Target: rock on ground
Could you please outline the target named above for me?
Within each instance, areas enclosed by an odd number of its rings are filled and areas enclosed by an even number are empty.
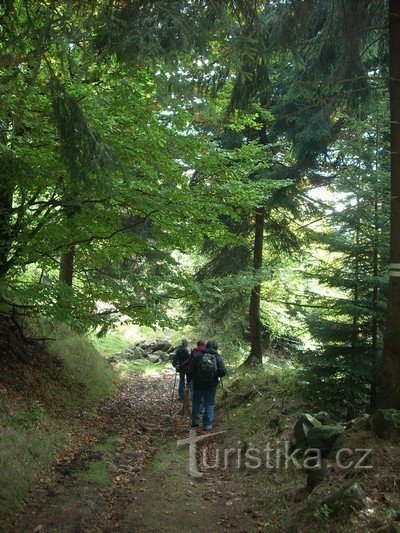
[[[400,443],[400,411],[393,409],[380,409],[374,413],[371,417],[372,430],[374,434],[383,439],[387,439],[393,442]]]

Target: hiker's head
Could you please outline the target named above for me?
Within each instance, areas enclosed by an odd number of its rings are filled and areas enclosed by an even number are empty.
[[[182,339],[181,343],[183,347],[187,347],[189,343],[189,340],[186,338],[182,338]]]
[[[209,348],[214,350],[218,350],[218,346],[217,342],[213,340],[209,340],[206,345],[206,348]]]
[[[201,346],[205,345],[205,341],[201,340],[198,340],[197,342],[197,346]]]

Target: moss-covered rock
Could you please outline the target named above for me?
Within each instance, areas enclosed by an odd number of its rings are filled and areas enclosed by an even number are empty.
[[[352,431],[371,431],[372,428],[371,423],[371,419],[369,415],[365,415],[362,417],[360,417],[353,420],[351,424],[350,429]]]
[[[296,448],[306,450],[309,446],[307,439],[308,434],[310,429],[316,427],[320,427],[321,423],[311,415],[306,413],[302,415],[297,421],[294,428],[294,439]]]
[[[390,515],[393,520],[397,522],[400,522],[400,510],[390,509]]]
[[[344,431],[338,436],[338,437],[335,441],[329,455],[329,457],[334,458],[337,456],[336,455],[341,449],[349,447],[348,442],[348,440],[350,436],[348,432]]]
[[[325,505],[334,513],[350,513],[351,511],[364,508],[367,504],[367,499],[362,489],[357,483],[354,483],[349,486],[334,493],[323,501],[321,505]]]
[[[324,411],[321,411],[314,415],[313,415],[315,419],[319,421],[322,425],[333,425],[333,421],[331,418],[330,414]]]
[[[338,438],[343,434],[343,429],[337,426],[318,426],[310,428],[306,438],[308,447],[313,448],[319,449],[323,452],[330,452]]]
[[[380,409],[371,416],[371,420],[372,430],[374,434],[381,438],[390,440],[394,442],[400,442],[400,411],[395,409]]]

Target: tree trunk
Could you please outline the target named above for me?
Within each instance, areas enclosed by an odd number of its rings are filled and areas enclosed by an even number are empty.
[[[360,199],[358,191],[357,194],[356,206],[357,218],[357,223],[355,237],[355,245],[356,253],[354,271],[354,279],[355,283],[353,297],[353,302],[354,310],[352,324],[352,332],[351,345],[352,351],[351,356],[353,365],[356,358],[356,351],[358,343],[359,326],[358,309],[360,297],[359,298],[360,274],[359,249],[360,243],[360,220],[359,209]],[[353,385],[350,381],[347,397],[346,421],[354,419],[357,415],[355,395],[352,386]]]
[[[379,402],[379,407],[400,409],[400,197],[400,65],[400,0],[389,0],[389,44],[390,66],[390,78],[389,83],[390,95],[391,147],[391,227],[390,260],[389,274],[390,278],[388,294],[388,306],[386,327],[382,360],[382,370],[380,379]]]
[[[59,281],[64,283],[71,287],[73,283],[73,276],[74,258],[75,252],[73,248],[72,248],[62,255],[60,260]]]
[[[9,268],[8,259],[10,251],[12,247],[12,228],[11,224],[12,216],[12,210],[14,190],[13,169],[13,162],[11,158],[6,156],[6,152],[1,154],[0,163],[0,278],[3,278],[6,274]],[[6,143],[6,134],[4,132],[0,134],[0,145],[4,146]]]
[[[371,412],[375,411],[377,404],[377,397],[378,389],[377,385],[378,361],[378,337],[379,329],[377,317],[378,309],[379,289],[377,284],[377,280],[379,272],[379,240],[380,236],[379,223],[379,215],[378,192],[379,182],[377,177],[375,184],[374,199],[373,252],[373,272],[374,282],[372,294],[372,314],[373,312],[371,327],[371,347],[372,351],[371,372],[370,395],[370,408]],[[376,159],[376,172],[378,173],[380,167],[379,156],[379,124],[377,128]]]
[[[71,246],[67,251],[62,254],[60,260],[59,277],[59,281],[64,283],[72,288],[73,282],[74,265],[75,255],[75,247]],[[65,211],[65,217],[67,223],[74,217],[78,210],[76,207],[68,207]],[[71,198],[67,199],[72,203],[76,203],[76,196],[72,196]]]
[[[9,253],[12,247],[12,236],[11,217],[12,213],[13,191],[12,181],[5,171],[3,176],[0,177],[0,278],[3,278],[9,269],[8,259]],[[0,172],[5,170],[0,168]]]
[[[249,322],[251,342],[251,349],[250,354],[245,363],[247,365],[262,365],[262,324],[260,314],[261,290],[261,282],[253,287],[251,294],[249,312]],[[263,258],[264,222],[265,224],[265,211],[263,207],[257,209],[255,220],[254,247],[254,254],[253,265],[255,274],[262,268]]]

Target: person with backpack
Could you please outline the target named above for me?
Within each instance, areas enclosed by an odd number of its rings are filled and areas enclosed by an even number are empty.
[[[201,340],[198,340],[197,343],[196,347],[192,348],[190,356],[194,358],[197,352],[202,351],[203,351],[206,349],[206,345],[205,341]]]
[[[189,361],[190,353],[189,355],[188,344],[189,342],[187,338],[183,338],[180,345],[177,349],[172,363],[176,370],[176,372],[179,372],[179,377],[178,396],[180,401],[183,401],[184,397],[184,392],[186,381],[186,374],[188,370],[190,362]]]
[[[226,375],[227,371],[222,358],[218,353],[218,344],[214,341],[208,341],[204,350],[197,351],[195,355],[188,374],[188,378],[193,384],[192,428],[199,427],[199,421],[201,404],[204,403],[203,427],[205,431],[211,430],[214,416],[215,400],[219,379]]]
[[[193,404],[193,384],[190,377],[190,370],[193,364],[195,356],[199,353],[206,350],[206,343],[202,340],[198,340],[196,347],[192,348],[190,355],[187,372],[187,384],[190,390],[190,398]],[[200,415],[204,414],[204,404],[201,400],[199,412]]]
[[[190,373],[190,369],[193,364],[195,356],[200,352],[206,350],[206,345],[205,341],[202,340],[198,340],[197,343],[196,347],[192,348],[190,354],[187,372],[188,380],[188,386],[191,382],[189,377]]]

